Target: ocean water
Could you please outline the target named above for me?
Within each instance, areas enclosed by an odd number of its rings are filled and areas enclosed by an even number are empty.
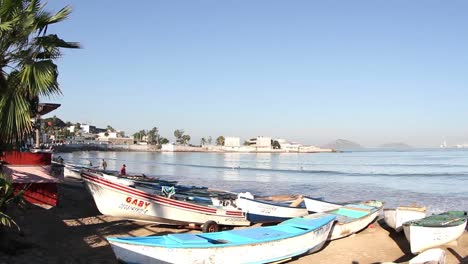
[[[372,199],[384,201],[386,207],[416,204],[426,206],[431,214],[450,210],[468,210],[468,150],[458,149],[439,149],[433,150],[388,151],[356,151],[337,153],[283,153],[279,154],[265,153],[158,153],[136,152],[90,152],[56,153],[69,162],[85,164],[89,161],[98,166],[103,158],[107,161],[108,169],[119,170],[122,164],[126,164],[128,173],[135,172],[159,176],[163,178],[178,180],[181,184],[206,186],[238,192],[249,192],[260,195],[287,194],[302,194],[314,197],[321,197],[329,201],[342,202]]]

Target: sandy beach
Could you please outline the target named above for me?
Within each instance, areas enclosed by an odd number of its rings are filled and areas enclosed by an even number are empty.
[[[84,188],[82,183],[66,180],[59,187],[60,198],[58,207],[47,210],[39,207],[29,205],[24,210],[10,209],[9,213],[14,216],[21,229],[21,234],[8,232],[6,237],[8,242],[3,241],[2,245],[8,253],[0,253],[0,264],[7,263],[118,263],[105,237],[110,236],[138,236],[159,235],[188,232],[195,233],[199,231],[147,223],[135,222],[108,216],[101,215],[98,211],[91,196]],[[326,244],[322,250],[314,254],[303,256],[288,262],[291,263],[375,263],[386,262],[405,263],[414,256],[409,252],[409,246],[403,233],[393,233],[380,219],[358,234]],[[446,247],[447,263],[468,263],[468,235],[466,231],[463,236]]]

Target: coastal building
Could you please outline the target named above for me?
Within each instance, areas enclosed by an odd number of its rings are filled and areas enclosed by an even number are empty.
[[[253,147],[258,151],[262,152],[263,151],[271,151],[272,149],[272,139],[271,137],[259,136],[255,138],[252,138],[248,140],[249,146]]]
[[[299,152],[299,149],[302,145],[299,143],[293,142],[289,142],[284,139],[278,138],[280,139],[275,139],[279,144],[280,145],[280,149],[285,151],[286,152]]]
[[[243,146],[241,145],[241,141],[239,137],[225,137],[225,142],[221,149],[222,151],[231,152],[252,152],[256,151],[256,148],[251,146]]]
[[[225,141],[224,146],[227,147],[231,147],[236,148],[237,146],[237,148],[241,146],[240,142],[240,138],[238,137],[225,137]]]

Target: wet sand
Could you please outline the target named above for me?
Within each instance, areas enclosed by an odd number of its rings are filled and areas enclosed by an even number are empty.
[[[10,209],[9,213],[13,215],[21,228],[21,234],[9,232],[2,237],[2,248],[10,253],[0,253],[0,264],[7,263],[118,263],[105,237],[110,236],[136,236],[159,235],[188,232],[195,233],[199,231],[147,223],[135,222],[113,217],[100,215],[90,194],[86,191],[81,183],[66,180],[59,188],[60,199],[58,207],[47,210],[42,208],[30,205],[25,210]],[[403,234],[391,232],[382,221],[377,221],[361,232],[355,235],[325,244],[324,248],[319,252],[294,259],[288,263],[363,263],[375,263],[386,262],[405,263],[413,256],[409,251],[409,246]],[[463,236],[446,247],[447,257],[447,263],[468,263],[468,231]]]

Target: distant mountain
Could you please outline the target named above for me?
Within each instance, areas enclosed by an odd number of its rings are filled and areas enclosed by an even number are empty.
[[[364,149],[362,148],[364,147],[359,144],[348,140],[342,139],[338,139],[336,140],[331,142],[322,147],[325,148],[329,148],[337,150],[355,150]]]
[[[408,149],[412,148],[411,146],[405,143],[401,142],[396,142],[392,143],[387,143],[379,146],[378,148],[391,149]]]

